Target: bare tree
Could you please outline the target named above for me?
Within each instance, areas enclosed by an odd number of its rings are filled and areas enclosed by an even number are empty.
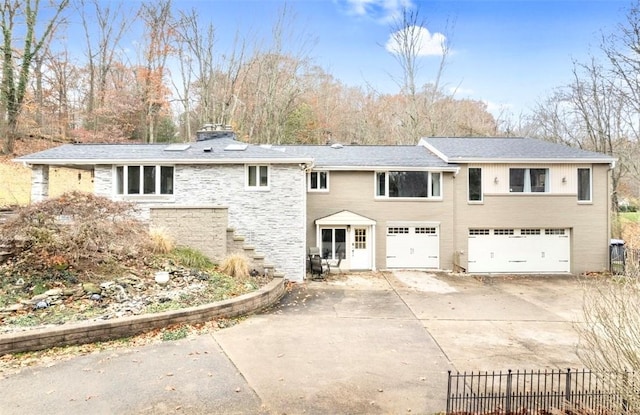
[[[0,7],[0,29],[3,37],[1,46],[2,54],[2,81],[0,85],[0,98],[7,125],[6,137],[4,141],[3,153],[12,153],[17,135],[18,119],[23,106],[33,60],[43,48],[61,14],[69,4],[69,0],[61,0],[55,8],[41,35],[35,34],[40,10],[40,0],[4,0]],[[24,25],[24,36],[22,46],[17,48],[15,37],[16,25]]]
[[[619,24],[616,31],[609,35],[603,37],[601,48],[605,53],[611,64],[613,72],[621,81],[621,85],[620,92],[626,95],[629,104],[634,106],[636,112],[640,112],[640,1],[637,1],[629,10],[626,16],[626,22]]]
[[[247,100],[244,104],[247,108],[241,127],[250,140],[266,143],[279,143],[295,141],[295,137],[285,137],[284,133],[287,119],[297,108],[305,88],[299,75],[305,72],[309,66],[308,49],[310,45],[305,31],[295,32],[295,15],[285,6],[281,10],[277,20],[272,29],[271,38],[271,43],[264,52],[259,50],[245,66],[246,70],[243,77],[243,92]]]
[[[638,413],[640,409],[640,396],[636,390],[640,377],[640,283],[637,269],[632,269],[623,277],[589,280],[585,282],[585,292],[583,308],[583,321],[575,324],[580,337],[578,355],[585,366],[600,373],[610,382],[626,407],[620,407],[616,413]]]
[[[172,14],[171,0],[162,0],[154,3],[148,2],[143,4],[140,13],[145,25],[145,41],[143,56],[143,60],[137,73],[140,79],[141,97],[144,107],[144,123],[146,127],[145,141],[152,143],[156,141],[156,128],[158,124],[160,112],[167,103],[168,90],[165,84],[165,77],[167,73],[166,63],[169,55],[173,53],[172,47],[175,30]]]
[[[574,63],[572,83],[566,87],[557,89],[554,94],[536,108],[531,122],[536,125],[536,135],[541,138],[611,155],[620,158],[616,168],[612,174],[612,206],[617,212],[618,200],[618,185],[621,180],[637,162],[632,155],[638,152],[629,150],[638,145],[638,127],[635,106],[629,102],[628,96],[620,90],[620,80],[593,58],[587,63]]]
[[[87,77],[86,110],[85,119],[89,120],[94,131],[100,129],[99,121],[96,110],[100,110],[104,106],[107,92],[109,74],[112,69],[118,53],[118,47],[124,35],[130,27],[136,14],[130,9],[123,8],[123,3],[106,3],[95,0],[78,0],[77,9],[80,16],[85,35],[87,64]]]
[[[194,121],[199,127],[205,124],[236,124],[236,111],[242,100],[239,96],[241,79],[245,56],[245,43],[237,33],[230,49],[227,53],[217,52],[215,41],[215,27],[210,23],[203,27],[198,17],[196,10],[188,14],[181,13],[177,29],[178,55],[182,76],[182,84],[175,89],[183,106],[185,113],[194,113]],[[191,120],[187,120],[186,132],[187,136],[191,135]]]
[[[420,17],[419,10],[404,8],[399,18],[392,23],[390,41],[387,45],[387,49],[391,52],[402,70],[402,79],[399,83],[401,88],[401,94],[406,97],[406,109],[398,115],[399,119],[397,125],[399,129],[398,141],[403,143],[414,142],[420,135],[434,135],[438,129],[433,112],[435,100],[442,95],[440,83],[443,75],[450,47],[447,37],[439,33],[432,34],[427,30],[426,20]],[[422,67],[420,58],[427,54],[437,54],[440,60],[436,70],[433,82],[420,93],[417,83]],[[426,45],[436,45],[437,50],[425,50]]]
[[[73,90],[77,90],[76,80],[79,79],[79,71],[77,67],[71,63],[69,53],[66,49],[54,54],[49,52],[45,57],[45,68],[43,94],[43,98],[41,104],[39,104],[41,110],[47,110],[47,121],[40,124],[40,128],[49,133],[57,136],[64,140],[69,137],[72,126],[71,112],[77,110],[71,100],[71,95]]]

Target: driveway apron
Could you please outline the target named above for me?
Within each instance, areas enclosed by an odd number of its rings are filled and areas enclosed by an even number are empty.
[[[426,329],[380,273],[352,283],[346,282],[310,283],[295,287],[277,307],[264,314],[252,317],[241,324],[213,335],[248,381],[271,413],[306,414],[348,413],[387,414],[410,413],[434,413],[443,409],[446,392],[446,372],[451,368],[445,356]]]

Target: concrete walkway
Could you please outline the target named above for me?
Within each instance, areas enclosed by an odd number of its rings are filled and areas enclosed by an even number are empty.
[[[49,413],[136,414],[140,413],[229,414],[433,414],[445,408],[447,370],[494,370],[581,367],[575,353],[576,335],[570,323],[580,317],[582,292],[573,277],[479,278],[406,271],[332,276],[329,280],[295,286],[278,306],[259,315],[251,316],[236,326],[207,335],[141,347],[99,353],[29,369],[0,379],[0,414]]]

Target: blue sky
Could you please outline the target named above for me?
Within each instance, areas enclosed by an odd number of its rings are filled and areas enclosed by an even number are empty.
[[[391,35],[391,18],[403,6],[417,8],[431,35],[442,33],[448,38],[451,50],[444,76],[445,89],[458,88],[457,97],[467,97],[488,102],[492,109],[503,106],[516,115],[532,107],[555,87],[565,84],[571,80],[572,59],[585,60],[591,52],[597,54],[601,34],[612,32],[617,24],[623,22],[630,1],[604,0],[466,0],[428,1],[406,0],[294,0],[286,3],[296,14],[296,32],[304,31],[317,41],[309,53],[315,63],[348,85],[369,85],[381,92],[396,92],[398,88],[392,77],[401,75],[399,66],[384,46]],[[197,9],[204,20],[209,15],[217,28],[217,34],[221,47],[239,30],[243,35],[250,32],[267,35],[284,2],[273,0],[228,0],[198,1],[174,0],[174,5],[181,9]],[[439,60],[437,56],[421,57],[421,84],[434,78]]]

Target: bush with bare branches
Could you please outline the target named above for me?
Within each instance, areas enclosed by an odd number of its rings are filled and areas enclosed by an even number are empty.
[[[0,242],[12,247],[13,256],[10,260],[15,269],[25,268],[31,272],[50,273],[54,271],[92,269],[105,263],[124,263],[144,257],[151,249],[147,230],[144,224],[135,218],[133,205],[114,201],[87,193],[71,192],[54,199],[50,199],[21,208],[15,217],[0,227]]]
[[[625,275],[592,279],[585,281],[583,312],[583,321],[576,326],[580,336],[578,354],[582,362],[590,369],[603,373],[621,399],[619,413],[640,413],[640,342],[640,270],[631,263]]]

